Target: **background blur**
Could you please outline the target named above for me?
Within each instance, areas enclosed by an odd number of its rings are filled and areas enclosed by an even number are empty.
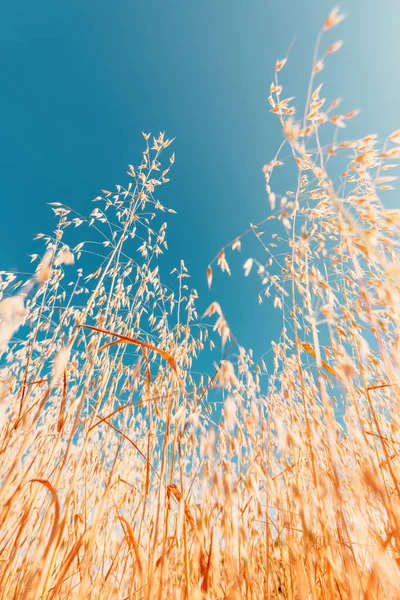
[[[202,313],[212,300],[219,300],[238,340],[258,354],[269,348],[271,339],[281,330],[280,313],[267,304],[257,304],[258,279],[255,274],[244,281],[242,265],[255,248],[249,241],[231,263],[232,277],[216,272],[211,292],[206,285],[206,266],[224,243],[270,213],[261,166],[272,158],[282,138],[277,118],[269,113],[268,94],[276,60],[282,58],[296,35],[287,66],[281,74],[286,96],[296,96],[302,113],[315,41],[319,28],[335,4],[329,0],[61,0],[1,0],[0,51],[2,90],[0,99],[1,169],[0,204],[0,270],[32,271],[28,255],[40,251],[39,243],[31,241],[36,233],[53,231],[55,220],[47,202],[60,201],[88,215],[99,189],[127,182],[126,165],[139,163],[144,145],[141,131],[175,137],[176,162],[171,172],[171,182],[160,190],[160,201],[179,212],[169,217],[169,255],[163,261],[166,274],[183,258],[191,274],[191,285],[200,292],[199,308]],[[362,0],[340,4],[348,19],[326,35],[323,47],[339,38],[345,41],[343,49],[329,59],[319,81],[325,81],[323,97],[343,96],[343,110],[363,109],[341,138],[377,133],[382,137],[400,126],[399,108],[400,80],[397,58],[400,54],[400,5],[398,0]],[[275,192],[284,193],[289,187],[284,171],[272,181]]]

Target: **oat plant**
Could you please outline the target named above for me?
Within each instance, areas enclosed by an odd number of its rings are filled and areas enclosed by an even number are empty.
[[[146,135],[141,164],[129,167],[126,184],[100,194],[88,218],[55,202],[56,228],[52,235],[40,234],[31,278],[3,272],[0,279],[0,598],[24,600],[277,599],[400,599],[400,395],[400,307],[399,210],[385,208],[380,196],[391,187],[400,154],[400,130],[391,134],[381,145],[374,134],[355,140],[345,140],[346,124],[357,112],[340,112],[340,99],[325,100],[321,80],[325,64],[343,43],[330,38],[344,16],[334,8],[318,35],[307,96],[302,103],[283,91],[282,76],[291,68],[287,58],[277,61],[269,102],[282,127],[282,144],[263,170],[272,213],[224,247],[207,267],[209,286],[217,267],[229,273],[229,252],[245,249],[247,236],[256,237],[261,251],[244,262],[245,276],[260,276],[259,301],[282,320],[281,336],[272,342],[272,352],[259,360],[240,345],[223,314],[223,297],[212,303],[203,317],[196,312],[197,291],[190,289],[183,261],[163,284],[157,258],[167,250],[165,217],[174,210],[163,207],[161,186],[167,183],[173,159],[168,138]],[[295,169],[298,185],[292,190],[274,189],[275,169]],[[215,366],[202,376],[200,364],[210,353]],[[210,393],[223,401],[222,411],[212,408]]]

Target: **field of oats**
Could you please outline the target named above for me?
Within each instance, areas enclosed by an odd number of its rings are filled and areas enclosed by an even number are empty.
[[[400,130],[393,133],[382,145],[374,135],[338,143],[337,134],[357,112],[341,114],[338,99],[325,99],[319,79],[325,63],[342,46],[340,41],[325,46],[324,33],[339,24],[344,16],[333,9],[318,37],[304,114],[295,113],[294,98],[288,98],[279,81],[287,59],[278,60],[270,93],[271,111],[282,125],[282,144],[264,169],[267,196],[276,233],[267,241],[260,222],[225,246],[207,268],[208,285],[221,269],[229,272],[229,253],[238,252],[249,234],[260,242],[259,256],[245,261],[245,276],[255,270],[261,278],[261,293],[274,297],[274,317],[282,320],[281,336],[273,344],[271,365],[255,360],[232,334],[221,303],[213,302],[203,317],[196,312],[197,292],[189,290],[184,262],[174,272],[175,289],[162,283],[157,261],[166,248],[168,208],[162,205],[162,186],[168,182],[174,157],[171,139],[144,134],[145,147],[140,164],[129,166],[126,184],[100,194],[88,218],[54,202],[57,227],[52,235],[39,234],[44,246],[33,275],[22,278],[2,271],[0,287],[0,454],[0,600],[283,599],[400,599],[400,373],[400,210],[385,208],[379,196],[391,186],[400,154]],[[297,189],[274,190],[274,174],[277,169],[296,169]],[[223,349],[208,378],[198,375],[197,362],[217,344]],[[88,251],[99,261],[97,270],[87,273],[84,264]],[[69,235],[81,231],[84,242],[70,244]],[[224,401],[221,412],[211,405],[216,396]],[[346,165],[336,176],[335,160]]]

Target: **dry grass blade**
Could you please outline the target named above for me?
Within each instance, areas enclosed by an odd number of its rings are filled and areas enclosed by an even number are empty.
[[[157,353],[165,359],[177,375],[177,366],[175,360],[169,353],[154,346],[145,342],[126,336],[121,335],[114,332],[93,326],[87,325],[78,325],[79,328],[84,328],[92,330],[101,333],[119,338],[118,340],[106,344],[102,346],[99,350],[99,352],[110,346],[117,344],[121,344],[126,343],[141,346],[142,348],[146,348],[153,351]]]
[[[135,557],[140,576],[143,572],[142,562],[140,557],[139,546],[134,536],[133,530],[130,524],[125,517],[119,515],[115,517],[124,524],[126,528],[127,532],[127,537],[129,545],[133,552]]]
[[[54,586],[49,589],[49,598],[57,598],[58,593],[61,587],[65,580],[65,578],[71,565],[76,558],[81,547],[85,545],[88,536],[88,532],[86,530],[79,539],[73,546],[61,567],[60,573],[56,582]]]
[[[316,354],[313,348],[310,343],[302,343],[302,347],[314,358],[316,359]],[[337,375],[334,369],[327,363],[322,359],[321,358],[321,363],[325,370],[329,372],[333,376],[337,377]]]
[[[169,484],[167,487],[167,491],[169,496],[173,495],[178,503],[183,502],[185,515],[192,528],[193,532],[198,540],[200,540],[199,532],[196,524],[192,514],[188,505],[186,501],[183,497],[178,487],[174,484]]]

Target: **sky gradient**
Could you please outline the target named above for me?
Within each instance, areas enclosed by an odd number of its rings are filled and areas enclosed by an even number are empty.
[[[139,163],[143,146],[142,131],[175,137],[176,160],[169,184],[161,189],[160,201],[178,212],[169,219],[169,254],[165,264],[166,273],[183,258],[192,276],[191,283],[200,293],[199,311],[203,312],[213,299],[219,301],[239,342],[261,354],[280,330],[280,316],[267,305],[257,305],[258,278],[243,279],[242,265],[254,246],[250,243],[232,263],[232,277],[219,273],[210,292],[206,284],[206,266],[224,243],[270,213],[261,167],[272,158],[282,138],[276,117],[269,113],[268,94],[276,60],[283,57],[295,37],[288,64],[281,76],[288,96],[296,96],[302,108],[318,29],[334,5],[330,0],[166,0],[36,0],[2,0],[0,27],[2,88],[0,117],[2,146],[0,234],[0,270],[31,270],[28,255],[38,251],[35,233],[53,231],[55,221],[47,203],[58,201],[87,214],[92,210],[91,200],[103,189],[127,182],[126,165]],[[365,0],[340,4],[348,19],[325,37],[327,44],[343,38],[345,47],[330,59],[320,80],[325,82],[324,95],[330,99],[342,95],[345,110],[362,109],[347,133],[353,137],[376,132],[382,137],[399,127],[400,78],[396,58],[400,53],[399,21],[400,7],[396,0]],[[283,194],[289,185],[283,176],[275,179],[276,191]]]

